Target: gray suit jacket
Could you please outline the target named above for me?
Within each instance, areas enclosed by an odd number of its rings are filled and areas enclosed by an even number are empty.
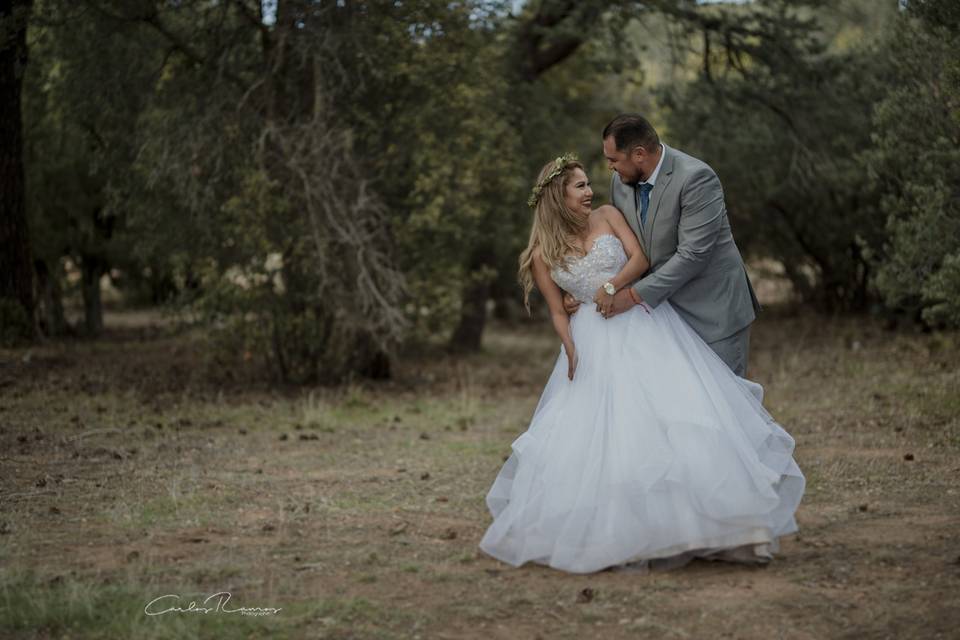
[[[664,158],[655,185],[651,192],[645,226],[641,227],[633,187],[622,183],[618,174],[614,172],[610,191],[612,204],[621,211],[639,240],[651,266],[647,274],[632,285],[635,291],[652,308],[667,298],[678,313],[708,343],[728,337],[749,325],[760,308],[729,225],[720,181],[714,171],[704,162],[663,144]]]

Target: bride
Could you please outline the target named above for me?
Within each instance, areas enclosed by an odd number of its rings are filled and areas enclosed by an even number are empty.
[[[528,561],[579,574],[610,568],[642,571],[680,567],[696,557],[764,564],[779,550],[779,537],[798,531],[794,515],[805,489],[805,478],[792,457],[795,442],[762,407],[762,386],[736,376],[666,301],[651,309],[642,304],[606,319],[615,291],[637,280],[649,266],[636,237],[618,209],[608,205],[591,210],[589,181],[581,164],[567,155],[544,165],[529,204],[536,208],[529,244],[519,260],[526,307],[534,282],[547,302],[562,348],[527,430],[512,442],[512,451],[485,498],[493,520],[479,544],[484,552],[517,568]],[[585,304],[570,318],[562,306],[563,289]]]

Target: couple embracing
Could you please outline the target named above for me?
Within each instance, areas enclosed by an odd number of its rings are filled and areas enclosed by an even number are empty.
[[[527,430],[514,440],[511,452],[485,498],[493,520],[480,543],[481,550],[515,567],[531,561],[578,574],[606,569],[642,571],[677,568],[696,558],[766,565],[779,549],[779,537],[798,531],[794,514],[804,492],[805,478],[792,457],[795,442],[762,407],[763,388],[745,378],[751,325],[759,308],[730,228],[720,181],[708,164],[662,143],[652,125],[640,115],[624,114],[611,121],[602,133],[603,152],[612,171],[611,204],[592,209],[593,192],[583,166],[570,154],[545,164],[527,203],[535,210],[529,244],[519,260],[525,303],[535,285],[547,302],[562,347]]]

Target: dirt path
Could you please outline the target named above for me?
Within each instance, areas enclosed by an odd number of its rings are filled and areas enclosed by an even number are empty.
[[[477,544],[490,520],[482,500],[515,437],[524,429],[557,350],[545,329],[498,329],[489,334],[484,355],[456,359],[436,352],[402,362],[395,382],[330,390],[279,389],[243,382],[243,369],[203,360],[198,335],[173,335],[129,326],[100,341],[0,352],[0,637],[25,638],[593,638],[957,638],[960,622],[960,342],[957,335],[893,335],[866,321],[771,316],[755,327],[750,376],[767,387],[766,407],[797,440],[796,457],[809,482],[798,516],[800,534],[784,538],[780,555],[766,568],[697,561],[677,571],[644,575],[606,572],[579,577],[532,565],[515,570],[478,552]],[[280,613],[258,617],[222,612],[144,615],[148,601],[169,593],[198,602],[217,592],[231,593],[230,607],[281,607]]]

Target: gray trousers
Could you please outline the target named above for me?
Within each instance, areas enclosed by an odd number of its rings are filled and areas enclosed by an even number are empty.
[[[745,377],[748,361],[751,324],[743,329],[726,338],[707,344],[728,366],[734,373],[741,377]]]

